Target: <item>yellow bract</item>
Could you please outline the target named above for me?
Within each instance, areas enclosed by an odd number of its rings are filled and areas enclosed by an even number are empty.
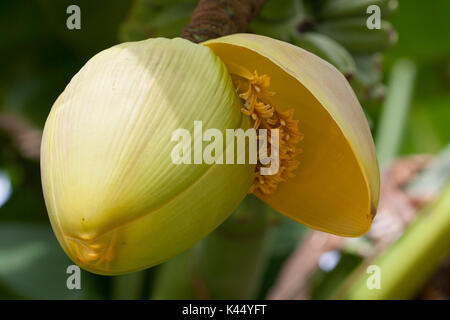
[[[59,241],[68,255],[79,265],[95,273],[114,274],[129,272],[155,265],[184,250],[213,230],[229,215],[245,196],[253,180],[254,165],[177,165],[172,163],[171,152],[176,143],[171,141],[171,135],[177,128],[185,128],[193,132],[194,121],[203,121],[203,129],[214,128],[221,130],[252,126],[249,119],[240,113],[241,103],[225,66],[208,48],[180,39],[151,39],[145,41],[118,45],[96,55],[77,73],[55,103],[46,123],[42,142],[41,163],[42,181],[45,198],[51,222]]]
[[[295,172],[296,176],[279,185],[273,194],[260,197],[278,211],[293,219],[316,229],[344,236],[359,236],[368,231],[376,211],[379,189],[379,172],[372,137],[361,107],[347,81],[340,72],[327,62],[308,52],[290,44],[262,36],[247,34],[236,34],[208,41],[202,44],[212,49],[227,65],[239,65],[250,71],[268,75],[271,80],[271,90],[276,93],[271,99],[272,104],[282,110],[294,109],[294,118],[299,120],[299,129],[305,136],[300,145],[304,152],[297,156],[300,164]]]

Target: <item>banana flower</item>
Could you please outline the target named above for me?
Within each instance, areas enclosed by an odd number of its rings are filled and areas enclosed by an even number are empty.
[[[376,211],[379,189],[379,172],[372,137],[362,109],[346,79],[330,64],[301,48],[263,36],[248,34],[235,34],[197,44],[181,39],[159,38],[120,44],[99,53],[89,60],[73,78],[53,105],[45,125],[41,149],[41,171],[43,191],[52,227],[63,249],[74,262],[91,272],[107,275],[121,274],[144,269],[162,262],[188,248],[212,231],[228,217],[248,193],[253,193],[280,213],[311,228],[343,236],[356,237],[367,233]],[[260,169],[267,167],[262,161],[226,164],[204,162],[187,164],[174,162],[172,158],[176,143],[172,134],[182,127],[195,138],[187,146],[205,151],[204,142],[195,142],[203,135],[194,126],[199,120],[204,129],[216,129],[224,133],[227,129],[278,128],[280,143],[269,152],[279,154],[278,171],[272,175],[261,175]],[[215,155],[224,153],[231,142],[223,141]],[[192,156],[185,147],[178,151]]]

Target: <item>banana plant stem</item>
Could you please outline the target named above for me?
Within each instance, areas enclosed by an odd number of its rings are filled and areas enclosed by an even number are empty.
[[[128,300],[141,299],[144,288],[146,275],[144,270],[137,272],[125,275],[117,276],[112,279],[112,299],[117,300]]]
[[[255,197],[250,195],[241,204],[229,219],[211,234],[192,249],[172,259],[161,266],[160,273],[151,296],[152,299],[248,299],[255,298],[270,250],[271,238],[271,215],[271,209]]]

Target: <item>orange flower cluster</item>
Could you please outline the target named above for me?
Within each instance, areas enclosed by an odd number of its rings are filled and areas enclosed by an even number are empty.
[[[255,129],[263,128],[268,130],[268,143],[262,145],[268,145],[268,155],[272,154],[272,147],[270,133],[270,129],[279,129],[279,171],[273,175],[261,175],[260,168],[265,165],[258,161],[256,168],[256,176],[253,184],[248,193],[253,193],[272,194],[276,189],[278,184],[294,176],[293,171],[299,166],[299,161],[295,159],[298,154],[302,152],[302,149],[295,146],[303,139],[303,135],[298,128],[298,120],[293,119],[294,111],[290,110],[282,112],[277,109],[267,101],[276,93],[268,90],[270,83],[270,77],[266,75],[259,76],[256,70],[251,77],[244,78],[248,81],[247,91],[238,94],[245,102],[245,108],[241,109],[242,113],[252,117]],[[259,136],[258,139],[263,138]]]

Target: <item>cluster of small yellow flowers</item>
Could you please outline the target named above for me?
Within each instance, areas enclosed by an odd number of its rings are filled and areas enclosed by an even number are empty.
[[[271,144],[270,129],[279,129],[279,148],[278,152],[279,156],[279,170],[274,175],[261,175],[260,168],[264,166],[259,160],[256,167],[256,174],[254,182],[249,191],[251,193],[272,194],[276,189],[278,184],[294,176],[293,171],[299,166],[299,161],[294,159],[303,150],[295,146],[303,139],[303,135],[298,128],[298,120],[293,119],[294,114],[293,110],[281,112],[268,102],[270,97],[276,93],[268,90],[270,83],[270,77],[266,75],[259,75],[256,71],[252,74],[249,72],[241,72],[237,75],[242,79],[247,80],[247,88],[245,92],[240,92],[239,96],[245,101],[245,108],[241,109],[242,113],[246,115],[251,116],[254,121],[254,129],[262,128],[267,129],[268,155],[272,154],[273,145]],[[241,86],[237,86],[239,92]],[[258,139],[263,138],[259,135]]]
[[[100,266],[102,265],[106,268],[108,268],[109,262],[113,260],[115,255],[114,250],[117,240],[117,230],[113,230],[99,238],[91,239],[88,237],[81,239],[71,237],[66,235],[65,240],[68,248],[76,258],[77,262],[81,265],[89,263],[94,266]]]

